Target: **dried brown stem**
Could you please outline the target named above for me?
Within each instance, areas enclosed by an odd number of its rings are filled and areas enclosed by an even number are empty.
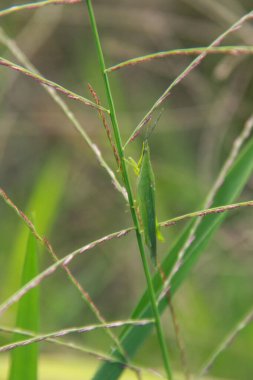
[[[98,109],[98,112],[101,119],[108,138],[110,144],[112,148],[115,159],[119,168],[121,167],[120,163],[120,159],[115,145],[113,140],[111,131],[106,119],[104,112],[102,110]],[[97,94],[91,85],[92,84],[88,84],[88,88],[96,103],[96,104],[100,106],[100,100]]]

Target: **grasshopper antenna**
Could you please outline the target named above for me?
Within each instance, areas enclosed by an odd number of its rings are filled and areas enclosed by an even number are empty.
[[[148,127],[147,127],[145,135],[145,139],[144,139],[145,141],[149,140],[149,139],[157,125],[164,111],[164,108],[162,108],[153,124]]]

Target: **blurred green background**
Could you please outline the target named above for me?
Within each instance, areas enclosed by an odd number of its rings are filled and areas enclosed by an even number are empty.
[[[28,213],[35,212],[39,231],[48,237],[58,255],[62,256],[100,237],[131,225],[131,218],[124,199],[113,187],[107,174],[99,165],[93,153],[61,111],[40,85],[1,66],[0,71],[0,185],[20,208]],[[165,105],[165,110],[150,141],[152,160],[156,178],[158,219],[163,220],[201,208],[206,195],[228,153],[235,138],[252,112],[253,84],[252,58],[248,56],[213,56],[209,57],[174,90]],[[252,304],[253,244],[251,209],[232,212],[174,299],[175,309],[185,343],[190,370],[195,373],[213,349]],[[157,0],[129,0],[100,2],[94,1],[95,11],[108,66],[126,59],[158,51],[178,48],[206,46],[252,7],[252,0],[183,0],[179,1]],[[100,97],[102,104],[106,104],[103,87],[86,10],[82,4],[61,6],[51,6],[35,11],[24,11],[1,18],[1,27],[14,40],[44,76],[83,96],[91,98],[86,83],[91,83]],[[76,259],[71,265],[73,273],[90,295],[107,320],[127,319],[146,286],[134,235],[130,235],[122,239],[109,242]],[[147,63],[110,74],[123,141],[127,139],[133,129],[169,84],[192,61],[191,57],[176,57]],[[65,274],[60,270],[41,285],[41,331],[51,331],[66,327],[95,323],[95,318],[81,300],[79,294],[66,279]],[[0,276],[1,280],[0,303],[18,288],[22,264],[22,258],[27,232],[14,213],[1,200],[0,205]],[[253,326],[249,325],[219,358],[210,372],[213,377],[230,379],[249,380],[253,375]],[[105,133],[95,111],[71,100],[66,101],[93,141],[98,145],[109,164],[117,170]],[[137,362],[143,365],[162,365],[155,338],[152,334],[138,355]],[[77,341],[98,350],[107,350],[111,343],[102,331],[75,337]],[[225,40],[224,44],[253,44],[253,26],[249,23]],[[180,371],[180,362],[170,316],[167,311],[164,320],[175,368]],[[181,224],[163,231],[165,243],[159,245],[160,257],[183,228]],[[127,155],[139,159],[143,139],[140,137],[127,149]],[[17,63],[17,58],[0,42],[0,55]],[[0,320],[2,324],[14,325],[15,308]],[[46,252],[40,251],[41,268],[48,266],[52,261]],[[246,187],[241,200],[252,199],[252,179]],[[56,347],[45,343],[40,347],[43,353],[55,353]],[[1,2],[1,9],[19,3],[5,0]],[[70,351],[57,347],[58,354],[74,356]],[[8,343],[10,336],[1,335],[0,344]]]

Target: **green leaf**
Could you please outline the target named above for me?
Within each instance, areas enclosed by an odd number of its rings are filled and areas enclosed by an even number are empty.
[[[221,187],[216,194],[212,207],[228,204],[232,202],[238,197],[248,180],[253,170],[253,138],[246,145],[232,166]],[[207,216],[202,219],[195,232],[195,237],[192,243],[186,250],[184,263],[174,277],[171,286],[171,295],[173,295],[187,277],[191,269],[201,254],[226,216],[225,212],[224,214],[215,214]],[[124,329],[119,340],[127,352],[129,357],[133,358],[137,350],[143,343],[151,331],[151,326],[144,326],[140,328],[131,326]],[[188,238],[194,221],[191,221],[176,243],[166,256],[163,262],[163,269],[166,275],[169,275],[180,251],[184,245]],[[122,365],[110,363],[103,363],[93,378],[93,380],[114,380],[118,379],[124,369]],[[152,312],[149,301],[148,293],[145,292],[133,313],[131,318],[148,318],[152,317]],[[153,280],[155,291],[158,292],[163,287],[159,275],[155,275]],[[166,300],[162,300],[159,304],[159,309],[162,314],[166,306]],[[118,351],[114,350],[112,354],[116,358],[120,357]]]
[[[26,346],[17,348],[11,352],[11,363],[9,376],[9,380],[37,380],[38,354],[38,345],[36,344]],[[16,327],[32,331],[36,333],[39,328],[39,291],[38,287],[35,287],[22,298],[19,302],[17,316]],[[27,244],[26,253],[24,264],[21,283],[21,287],[38,274],[38,260],[37,243],[35,238],[30,231]],[[27,337],[19,334],[14,334],[13,340],[18,341],[26,338]]]
[[[42,170],[38,173],[38,177],[24,214],[28,215],[32,212],[36,213],[36,228],[41,235],[47,235],[50,231],[57,215],[58,209],[65,187],[68,171],[66,163],[61,155],[54,154],[53,156],[48,159]],[[5,291],[8,294],[14,292],[17,288],[20,281],[21,274],[20,269],[23,265],[28,235],[28,229],[23,223],[19,226],[13,245],[13,250],[12,250],[6,272]]]

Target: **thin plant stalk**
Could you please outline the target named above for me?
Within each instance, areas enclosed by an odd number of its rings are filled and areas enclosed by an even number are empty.
[[[10,14],[25,10],[32,10],[36,9],[41,8],[48,5],[59,5],[70,4],[79,3],[82,1],[80,0],[44,0],[42,1],[34,2],[30,3],[13,6],[3,10],[0,10],[0,17],[10,15]]]
[[[157,335],[159,342],[163,358],[164,366],[168,379],[172,380],[172,374],[168,352],[163,332],[157,303],[152,281],[151,275],[146,257],[139,224],[138,218],[136,213],[132,191],[125,162],[124,155],[118,123],[108,76],[106,70],[105,62],[99,36],[92,4],[91,0],[86,0],[91,26],[95,41],[100,67],[104,81],[106,93],[110,111],[110,116],[117,148],[121,165],[121,172],[128,196],[129,204],[133,221],[135,228],[137,240],[148,287],[150,299],[152,306],[157,331]]]
[[[155,322],[151,319],[144,319],[142,320],[129,320],[117,321],[104,324],[90,325],[79,327],[74,327],[56,331],[50,333],[39,335],[35,337],[15,342],[5,345],[0,347],[0,352],[6,352],[14,349],[43,341],[49,338],[57,338],[65,336],[71,334],[76,333],[81,334],[90,332],[94,331],[98,329],[104,329],[104,328],[108,329],[122,327],[128,325],[133,325],[144,326],[151,323]]]
[[[241,208],[249,207],[253,207],[253,200],[248,200],[250,201],[240,202],[232,204],[196,211],[175,217],[167,220],[163,222],[159,222],[158,225],[161,227],[169,227],[173,226],[178,223],[190,219],[198,217],[202,218],[202,217],[214,214],[223,213]],[[44,237],[40,236],[32,222],[29,219],[13,202],[7,195],[1,187],[0,190],[0,196],[8,206],[12,208],[18,216],[18,217],[22,219],[33,234],[40,243],[49,251],[50,249],[48,241]],[[124,236],[128,233],[135,230],[135,227],[130,227],[115,233],[117,234],[122,233],[122,236]],[[115,235],[116,238],[119,235]],[[112,236],[112,234],[107,236]]]
[[[53,88],[63,94],[69,98],[80,102],[86,105],[103,111],[108,113],[109,111],[103,107],[98,105],[95,103],[69,90],[58,84],[43,77],[38,74],[32,72],[10,61],[5,59],[2,57],[0,57],[0,65],[3,66],[7,67],[17,72],[19,72],[40,83]]]
[[[103,243],[116,238],[120,238],[135,230],[134,226],[105,236],[82,247],[68,254],[47,268],[37,276],[11,296],[3,303],[0,306],[0,315],[4,313],[8,308],[17,302],[30,290],[41,283],[46,278],[54,273],[58,268],[64,264],[66,266],[75,258],[79,255]],[[51,247],[48,241],[44,237],[40,236],[32,223],[21,210],[19,210],[7,196],[5,192],[0,187],[0,195],[7,205],[11,207],[24,222],[40,243],[50,252]],[[247,201],[249,202],[244,202],[220,207],[196,212],[191,214],[191,217],[203,216],[213,214],[220,213],[242,207],[248,207],[253,205],[253,201]],[[176,223],[175,219],[181,218],[178,222],[188,219],[190,214],[189,214],[165,221],[163,225],[170,227]]]
[[[240,195],[245,185],[249,179],[253,169],[253,139],[249,140],[234,162],[231,164],[229,172],[226,173],[221,186],[217,191],[213,200],[213,204],[217,206],[231,202]],[[194,239],[190,247],[185,252],[185,260],[179,270],[175,275],[171,284],[171,296],[174,296],[187,277],[190,271],[202,253],[204,249],[224,220],[225,215],[217,214],[208,220],[200,219],[201,223],[198,227],[194,235]],[[129,352],[134,356],[138,348],[143,344],[144,340],[151,332],[151,327],[147,326],[145,330],[138,330],[138,328],[132,327],[125,328],[121,335],[121,340],[124,347],[128,347]],[[192,229],[193,223],[189,223],[187,227],[183,232],[178,240],[168,252],[163,261],[163,270],[168,277],[176,261],[179,253],[188,239]],[[119,366],[112,365],[109,363],[104,363],[97,372],[94,378],[98,380],[106,377],[111,380],[117,380],[122,373],[123,369]],[[148,294],[147,289],[140,299],[133,313],[136,318],[147,317],[153,316],[151,306],[149,303]],[[153,279],[156,292],[159,294],[163,285],[160,280],[158,272]],[[166,306],[166,298],[159,303],[159,309],[162,313]],[[117,358],[117,351],[113,351],[113,355]]]
[[[105,241],[109,241],[116,238],[120,238],[124,236],[129,233],[132,229],[122,230],[105,236],[86,245],[76,250],[65,256],[48,267],[44,270],[38,275],[32,279],[22,287],[19,289],[0,305],[0,316],[7,311],[10,307],[16,303],[28,292],[54,273],[57,269],[63,265],[69,265],[70,262],[79,255],[84,253],[97,246],[105,242]],[[47,244],[48,242],[43,244]]]
[[[112,362],[121,362],[113,358],[108,355],[106,355],[89,350],[82,346],[77,344],[63,341],[59,340],[61,339],[52,338],[48,338],[44,341],[51,343],[76,350],[85,353],[85,354],[93,356],[99,360],[102,360]],[[13,328],[5,326],[0,325],[0,333],[15,334],[26,335],[27,337],[31,337],[35,338],[39,336],[38,335],[32,331],[24,329],[18,328]],[[127,368],[129,364],[122,363],[122,364],[126,365]]]
[[[218,46],[228,35],[236,31],[247,21],[253,19],[253,10],[242,17],[223,33],[216,38],[206,49],[191,62],[167,88],[150,109],[134,130],[124,145],[124,149],[133,138],[143,127],[150,118],[154,111],[160,107],[161,105],[167,98],[170,94],[171,90],[177,85],[197,67],[203,60],[208,54],[208,51],[213,48]]]
[[[253,201],[249,201],[241,202],[233,204],[222,206],[212,208],[198,211],[182,215],[168,220],[163,222],[160,222],[159,225],[161,227],[169,227],[178,223],[179,222],[196,217],[201,217],[209,215],[221,213],[225,212],[239,208],[248,207],[252,207],[253,205]]]
[[[159,52],[146,55],[126,60],[110,67],[105,70],[108,72],[113,72],[126,67],[133,66],[153,60],[171,57],[176,56],[181,56],[198,55],[204,52],[207,52],[207,54],[213,54],[238,55],[253,54],[253,46],[238,46],[225,46],[208,48],[208,47],[187,48],[164,51]]]
[[[211,355],[201,369],[197,379],[199,379],[203,377],[213,365],[218,356],[230,345],[238,334],[252,322],[253,318],[253,307],[251,307],[249,311],[246,314],[236,325],[228,334],[222,341]]]
[[[49,253],[55,262],[60,261],[55,251],[52,246],[46,238],[41,236],[37,231],[34,224],[13,202],[0,187],[0,195],[5,201],[7,205],[13,209],[16,213],[26,224],[29,229],[32,236],[40,242]],[[77,290],[83,299],[90,309],[94,314],[100,323],[106,324],[106,321],[100,311],[95,304],[86,290],[82,286],[75,277],[70,270],[67,265],[62,263],[61,266],[64,271],[71,282]],[[127,356],[125,351],[121,345],[116,335],[109,329],[105,329],[105,333],[110,337],[119,350],[124,359],[127,360]]]
[[[52,343],[57,345],[75,350],[87,355],[93,357],[98,360],[122,365],[122,366],[127,368],[138,373],[146,372],[156,376],[162,379],[162,375],[157,371],[151,368],[145,367],[141,367],[134,364],[126,363],[98,351],[94,351],[81,345],[72,342],[68,342],[55,338],[46,338],[45,341],[49,343]],[[5,326],[0,325],[0,333],[15,334],[25,335],[29,337],[33,337],[35,338],[39,336],[33,332],[29,330],[17,328],[12,328]]]
[[[42,84],[43,87],[55,102],[60,107],[64,114],[68,119],[90,148],[95,155],[99,163],[106,171],[110,177],[113,185],[123,196],[127,202],[127,196],[125,188],[121,186],[116,177],[114,172],[105,160],[100,150],[97,145],[93,142],[85,130],[81,125],[74,114],[66,103],[59,95],[55,89],[46,85]],[[37,70],[17,44],[6,34],[4,30],[0,26],[0,41],[7,46],[12,53],[21,63],[24,66],[31,71],[35,73],[40,75],[39,71]]]
[[[239,135],[234,141],[231,151],[220,172],[215,182],[207,196],[205,203],[205,208],[209,208],[212,204],[216,194],[223,184],[225,178],[233,164],[235,160],[238,155],[243,144],[251,134],[253,126],[253,115],[251,115],[246,122],[242,131]],[[162,292],[159,298],[160,300],[163,294],[164,296],[170,287],[171,281],[180,268],[183,262],[184,257],[187,250],[192,243],[195,237],[195,232],[201,222],[202,218],[198,218],[193,224],[188,238],[179,253],[176,261],[166,281],[166,287]],[[235,25],[239,23],[238,21]]]

